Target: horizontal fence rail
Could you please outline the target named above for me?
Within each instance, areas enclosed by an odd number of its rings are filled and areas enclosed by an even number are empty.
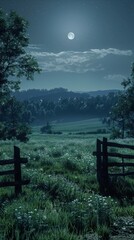
[[[117,152],[117,150],[118,148],[123,149],[129,149],[134,150],[134,146],[125,144],[116,143],[107,141],[107,138],[103,138],[102,142],[101,140],[97,139],[96,146],[96,151],[93,152],[93,155],[96,156],[97,174],[97,178],[99,183],[100,191],[102,194],[107,195],[109,191],[109,177],[113,177],[113,176],[117,177],[121,176],[125,177],[126,176],[134,175],[134,171],[126,172],[125,173],[125,168],[128,167],[134,168],[134,162],[126,162],[125,159],[128,161],[129,160],[134,160],[134,154],[129,154],[121,153]],[[117,173],[113,172],[114,173],[109,173],[109,168],[113,168],[111,167],[122,168],[122,172]],[[115,152],[109,152],[109,147],[116,148],[115,151]],[[121,162],[118,162],[114,160],[111,160],[111,158],[120,159]],[[109,160],[110,157],[110,162]]]
[[[14,159],[11,159],[7,160],[0,160],[0,165],[5,165],[14,164]],[[20,163],[24,163],[24,164],[28,162],[27,158],[18,158],[20,159]]]
[[[125,154],[117,153],[110,153],[109,151],[108,156],[110,157],[114,157],[123,158],[130,159],[134,159],[134,155]],[[99,152],[93,152],[93,155],[97,156],[99,154],[101,156],[105,155],[104,154],[103,152],[97,153]]]
[[[22,185],[26,185],[29,184],[30,180],[22,180],[21,171],[21,164],[24,164],[28,162],[28,159],[26,158],[21,158],[20,155],[20,149],[18,147],[14,146],[14,158],[12,159],[4,160],[0,160],[0,164],[1,166],[10,165],[12,164],[14,167],[14,169],[10,170],[6,170],[0,171],[0,176],[9,175],[14,175],[14,181],[6,181],[0,182],[0,187],[4,187],[13,186],[15,187],[15,194],[17,195],[21,193],[22,191]]]
[[[25,185],[29,184],[30,180],[23,180],[25,181],[17,182],[12,181],[8,182],[0,182],[0,187],[14,186]],[[20,193],[20,192],[19,191],[19,193]],[[17,194],[18,194],[18,193],[17,192]]]

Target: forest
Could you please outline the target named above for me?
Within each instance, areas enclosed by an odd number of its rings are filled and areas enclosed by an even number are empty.
[[[43,90],[35,90],[37,95],[31,96],[28,100],[24,100],[20,103],[22,107],[22,119],[25,119],[26,122],[30,122],[35,124],[39,122],[40,123],[44,123],[47,121],[54,121],[52,120],[61,121],[70,121],[98,117],[108,117],[112,107],[117,101],[117,93],[111,92],[106,95],[98,96],[94,97],[89,94],[85,93],[80,93],[70,92],[65,89],[58,89],[54,89],[46,92],[48,94],[44,94]],[[21,94],[21,92],[16,94],[18,99]],[[33,92],[30,90],[25,92],[29,95],[29,92]],[[25,95],[23,91],[23,96]]]
[[[18,100],[15,98],[15,94],[8,99],[1,107],[0,117],[1,121],[1,138],[10,138],[16,135],[16,129],[22,127],[30,131],[30,126],[40,125],[44,125],[48,123],[52,124],[54,120],[54,122],[69,122],[88,119],[93,118],[101,118],[104,122],[109,119],[109,115],[113,105],[117,102],[118,97],[117,93],[111,92],[106,95],[99,96],[99,95],[93,97],[85,93],[79,94],[71,92],[71,93],[64,89],[55,89],[47,92],[47,94],[39,94],[46,91],[36,90],[36,96],[35,94],[25,101],[24,96],[24,91],[23,94],[23,101]],[[17,98],[21,97],[21,91],[20,94],[17,91]],[[6,137],[6,128],[10,129],[10,133],[7,133]],[[33,92],[30,90],[25,92],[25,95],[27,95],[27,92]],[[108,123],[110,126],[110,119]],[[5,125],[5,127],[2,126]]]

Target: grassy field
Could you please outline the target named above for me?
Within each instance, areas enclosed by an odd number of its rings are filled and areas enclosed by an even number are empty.
[[[102,130],[107,129],[106,125],[103,124],[101,120],[101,119],[96,118],[92,118],[92,119],[85,120],[72,122],[54,122],[50,123],[52,124],[52,128],[56,131],[60,131],[64,133],[78,133],[82,132],[86,133],[90,132],[88,133],[96,132],[101,129]],[[34,132],[37,132],[37,134],[40,130],[41,126],[35,127],[34,128]]]
[[[59,123],[54,125],[54,129],[55,127],[56,131],[69,132],[91,132],[99,130],[97,129],[102,129],[106,127],[103,125],[101,120],[99,119],[93,119],[95,118],[91,119],[85,120],[80,121],[64,123]]]
[[[54,130],[64,132],[59,135],[54,134],[48,135],[40,133],[40,127],[34,127],[33,132],[28,143],[23,143],[15,142],[21,148],[21,157],[28,157],[28,163],[22,166],[22,171],[23,179],[30,179],[30,184],[23,187],[23,193],[16,198],[13,187],[4,188],[0,188],[0,239],[3,240],[57,240],[88,240],[91,234],[95,233],[96,239],[100,238],[105,240],[110,238],[118,217],[127,217],[134,218],[134,212],[133,199],[127,197],[127,193],[133,191],[134,182],[134,178],[128,178],[119,182],[119,192],[124,191],[121,197],[104,197],[99,194],[99,188],[96,177],[96,159],[92,154],[96,147],[96,138],[101,138],[109,134],[99,134],[96,130],[105,128],[98,119],[92,119],[90,120],[63,124],[59,123],[54,126]],[[0,150],[0,159],[7,159],[13,157],[13,147],[14,143],[10,141],[1,141]],[[134,140],[125,140],[127,143],[134,144]],[[5,177],[1,177],[1,181],[5,180]],[[87,132],[97,132],[93,134]]]

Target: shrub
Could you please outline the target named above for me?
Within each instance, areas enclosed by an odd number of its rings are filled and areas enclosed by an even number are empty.
[[[114,128],[111,129],[111,132],[110,139],[114,139],[121,138],[121,133],[120,129],[118,129],[114,127]]]
[[[7,140],[7,139],[9,140],[16,139],[20,141],[21,142],[27,142],[29,140],[28,135],[29,134],[31,134],[31,129],[28,125],[23,123],[21,124],[16,124],[15,128],[14,126],[12,126],[2,123],[0,123],[0,139],[3,140]]]
[[[40,129],[41,133],[43,134],[44,133],[48,134],[52,134],[52,127],[48,121],[47,124]]]

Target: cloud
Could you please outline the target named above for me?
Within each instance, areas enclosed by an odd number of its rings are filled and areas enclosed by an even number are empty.
[[[92,49],[88,51],[82,51],[84,52],[76,51],[64,51],[57,53],[51,52],[47,52],[37,49],[36,50],[36,46],[32,46],[29,50],[32,55],[37,58],[38,61],[43,71],[48,72],[58,72],[56,71],[69,72],[81,73],[90,72],[100,71],[104,70],[104,69],[101,64],[101,59],[104,58],[109,55],[128,56],[132,56],[133,52],[130,50],[121,50],[112,48],[106,49]]]
[[[40,50],[40,47],[35,44],[29,44],[28,49],[29,51],[36,50]]]
[[[111,81],[123,81],[123,79],[127,79],[125,78],[127,77],[121,74],[111,74],[104,76],[104,79]]]
[[[99,58],[104,58],[106,56],[111,54],[112,55],[127,56],[132,56],[133,54],[132,50],[121,50],[113,48],[109,48],[107,49],[91,49],[91,51],[98,55]]]

